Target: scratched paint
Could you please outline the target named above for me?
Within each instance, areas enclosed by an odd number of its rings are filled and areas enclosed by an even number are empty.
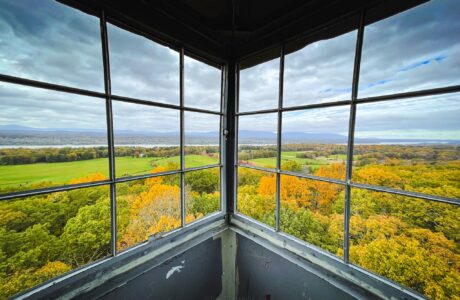
[[[185,268],[185,266],[182,266],[185,264],[185,260],[182,260],[181,263],[182,265],[175,266],[170,269],[166,274],[166,279],[169,279],[173,274],[177,272],[178,273],[180,273],[183,268]]]

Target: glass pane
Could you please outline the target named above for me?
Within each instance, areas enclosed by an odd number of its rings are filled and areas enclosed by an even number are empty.
[[[184,116],[185,138],[185,167],[190,168],[215,164],[219,164],[220,150],[219,144],[220,138],[220,116],[208,114],[189,112],[185,112]]]
[[[172,230],[181,226],[180,185],[180,175],[172,175],[155,177],[143,180],[138,180],[122,183],[118,183],[116,187],[117,219],[117,250],[120,251],[147,240],[150,235],[159,235]]]
[[[115,158],[116,173],[117,177],[132,176],[144,174],[161,172],[180,169],[180,139],[179,135],[180,127],[180,117],[179,110],[169,109],[123,102],[113,101]]]
[[[240,70],[239,81],[239,112],[260,110],[267,109],[273,109],[278,108],[279,88],[279,58],[245,69]]]
[[[189,172],[185,172],[185,199],[186,223],[192,222],[214,212],[220,211],[221,202],[220,193],[220,168],[211,168],[202,170]]]
[[[357,108],[355,136],[353,181],[357,182],[413,191],[460,199],[460,188],[458,179],[460,178],[460,114],[459,100],[460,94],[452,94],[376,103],[359,104]]]
[[[345,179],[345,167],[347,154],[347,150],[349,115],[350,108],[348,105],[336,107],[313,109],[298,111],[287,112],[283,113],[282,129],[282,140],[281,169],[288,171],[305,174],[312,174],[316,176],[333,178],[338,179]]]
[[[276,113],[267,114],[243,116],[239,116],[238,121],[238,160],[240,164],[254,165],[254,166],[270,168],[276,168],[276,154],[277,132],[277,119],[278,117]]]
[[[285,56],[283,102],[284,107],[304,105],[309,104],[351,99],[352,82],[357,31],[356,30],[346,34],[326,40],[322,40],[311,44],[300,50],[292,53]]]
[[[359,97],[365,97],[434,88],[459,84],[460,72],[459,64],[460,50],[460,23],[457,18],[460,10],[460,2],[456,0],[436,0],[427,2],[417,7],[389,18],[370,25],[365,28],[364,41],[362,53],[360,82],[359,89]]]
[[[237,206],[238,212],[264,223],[272,227],[275,227],[275,220],[276,200],[275,196],[276,190],[276,177],[275,173],[267,172],[240,167],[238,169],[238,183]]]
[[[184,55],[184,105],[187,107],[194,107],[209,110],[220,111],[221,97],[221,70]]]
[[[152,41],[144,37],[119,28],[108,23],[109,48],[110,54],[111,86],[113,94],[153,101],[179,105],[179,53],[173,50]]]
[[[352,188],[350,230],[350,260],[357,265],[389,278],[405,286],[413,289],[432,299],[454,299],[459,293],[458,279],[460,275],[460,207],[451,205],[432,202],[409,197]]]
[[[108,178],[107,139],[105,104],[105,99],[94,98],[4,83],[0,83],[0,193],[93,181],[103,180]]]
[[[0,266],[0,298],[5,299],[48,280],[102,258],[107,257],[110,253],[111,230],[109,191],[109,186],[102,186],[21,198],[0,201],[0,251],[1,255]]]
[[[343,256],[343,243],[344,199],[344,186],[325,182],[298,178],[293,176],[281,175],[280,196],[281,203],[280,212],[280,224],[281,230],[298,238],[313,244],[339,256]]]
[[[43,1],[25,0],[21,1],[9,0],[2,0],[0,4],[0,73],[30,79],[98,91],[104,91],[103,76],[103,69],[99,19],[54,1]]]

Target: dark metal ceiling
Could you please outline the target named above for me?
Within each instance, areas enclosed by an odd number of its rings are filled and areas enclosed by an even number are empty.
[[[62,2],[95,14],[102,9],[106,10],[108,18],[120,25],[128,25],[136,30],[140,30],[144,35],[175,47],[182,46],[191,53],[195,53],[216,63],[222,63],[230,59],[241,59],[269,48],[273,47],[328,26],[333,22],[344,19],[341,30],[335,30],[334,35],[345,33],[357,27],[356,19],[346,19],[350,16],[355,15],[364,9],[373,6],[380,6],[378,14],[367,19],[369,23],[406,9],[422,2],[421,0],[328,0],[182,0],[59,0]],[[299,39],[299,44],[291,47],[299,48],[313,41],[306,39]]]

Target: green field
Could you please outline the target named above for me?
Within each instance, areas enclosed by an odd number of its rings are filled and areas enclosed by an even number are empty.
[[[51,181],[55,184],[64,184],[73,179],[99,172],[108,177],[108,159],[104,158],[97,159],[71,162],[49,163],[43,163],[15,165],[0,166],[0,188],[23,184],[32,184],[45,181]],[[124,157],[116,157],[115,163],[117,176],[130,175],[137,175],[149,173],[153,168],[154,165],[159,166],[165,165],[170,162],[179,163],[179,156],[167,158],[162,159],[145,157],[144,158]],[[185,160],[186,167],[188,168],[219,163],[218,158],[200,155],[186,155]]]
[[[290,161],[294,161],[304,166],[307,166],[313,169],[315,169],[323,165],[327,165],[336,162],[342,162],[346,160],[346,155],[333,155],[326,157],[319,157],[315,159],[305,158],[297,158],[296,155],[303,152],[291,151],[286,151],[281,153],[281,164]],[[251,164],[261,167],[271,168],[275,168],[276,164],[276,160],[275,156],[270,158],[262,158],[252,159],[248,161]]]

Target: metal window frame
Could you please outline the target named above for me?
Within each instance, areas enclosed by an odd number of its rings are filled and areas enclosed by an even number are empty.
[[[446,197],[384,187],[375,185],[352,182],[354,138],[356,118],[356,109],[360,104],[387,101],[401,101],[405,99],[430,96],[460,92],[460,85],[447,86],[437,88],[359,98],[359,81],[361,58],[364,36],[366,12],[371,8],[365,8],[356,14],[359,19],[359,25],[356,38],[355,54],[353,70],[352,89],[351,98],[337,101],[316,103],[289,107],[283,107],[282,103],[283,97],[282,93],[284,77],[284,44],[283,44],[280,58],[280,76],[279,81],[280,91],[278,108],[239,112],[239,81],[237,85],[237,98],[235,117],[237,125],[240,116],[245,116],[278,113],[278,126],[276,146],[277,151],[276,160],[276,168],[267,168],[254,166],[238,162],[238,152],[239,148],[238,137],[238,128],[236,131],[234,151],[235,151],[235,191],[238,185],[237,172],[239,168],[245,168],[276,174],[276,224],[275,228],[254,219],[241,213],[237,210],[238,196],[235,192],[234,197],[236,219],[248,221],[269,231],[297,242],[300,240],[280,230],[280,175],[285,175],[342,185],[345,189],[344,216],[344,238],[343,245],[344,253],[342,258],[337,257],[341,262],[360,271],[374,276],[405,291],[409,291],[410,289],[350,262],[349,255],[350,228],[349,223],[351,215],[350,211],[351,201],[351,188],[366,189],[372,191],[381,192],[439,203],[447,204],[460,207],[460,200]],[[297,111],[328,107],[336,107],[350,105],[346,166],[346,173],[345,180],[327,178],[281,170],[282,112]],[[323,249],[306,241],[300,242],[327,256],[336,256]],[[237,68],[237,76],[239,79],[239,68]]]
[[[21,200],[26,197],[100,186],[109,186],[110,190],[109,194],[111,211],[111,241],[110,250],[112,258],[130,251],[137,246],[120,251],[117,250],[116,213],[116,184],[124,183],[138,180],[170,175],[180,175],[181,181],[180,185],[181,189],[181,227],[163,234],[163,236],[182,229],[196,226],[211,219],[218,218],[225,214],[223,205],[226,195],[222,193],[226,175],[224,171],[222,156],[226,151],[222,132],[224,115],[223,108],[227,102],[224,96],[224,79],[225,65],[218,65],[221,74],[220,97],[219,101],[220,105],[219,111],[209,110],[194,107],[184,106],[184,57],[186,51],[184,47],[171,47],[179,53],[180,99],[179,105],[164,103],[153,100],[134,98],[112,94],[111,90],[109,44],[107,25],[109,21],[117,26],[118,22],[106,15],[106,11],[101,9],[96,17],[99,18],[104,81],[104,93],[84,89],[17,77],[8,75],[0,74],[0,83],[4,82],[15,85],[25,86],[70,94],[88,96],[105,102],[107,131],[109,179],[105,180],[74,184],[53,186],[44,188],[0,194],[0,201],[17,199]],[[115,149],[113,123],[113,113],[112,104],[113,100],[134,104],[165,108],[180,111],[180,168],[177,170],[132,176],[117,177],[115,170]],[[219,163],[204,166],[185,168],[185,139],[184,116],[185,111],[219,116]],[[188,224],[185,221],[185,173],[219,167],[220,195],[220,210],[203,217]],[[128,29],[121,28],[135,34],[142,35],[155,43],[164,44],[157,39],[132,28]],[[211,63],[192,52],[193,58],[202,60],[211,67],[217,67],[216,63]],[[146,241],[137,244],[142,245]]]

